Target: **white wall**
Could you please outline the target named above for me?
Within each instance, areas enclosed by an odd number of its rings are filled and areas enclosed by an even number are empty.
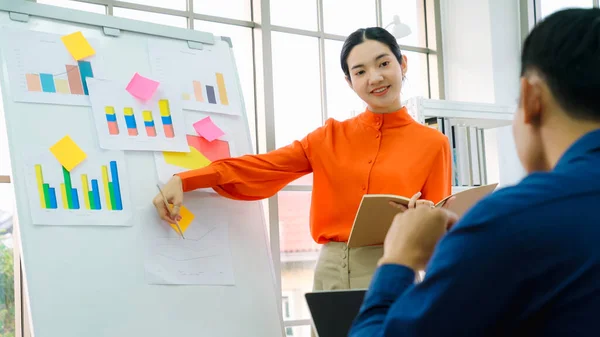
[[[514,105],[518,97],[521,42],[519,0],[441,0],[442,27],[446,96],[446,100],[505,104]],[[498,181],[502,187],[518,182],[524,175],[524,171],[518,159],[513,141],[511,126],[486,131],[488,162],[488,181]]]

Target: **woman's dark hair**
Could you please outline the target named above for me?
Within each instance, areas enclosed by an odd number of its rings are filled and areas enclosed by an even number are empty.
[[[600,121],[600,101],[599,97],[600,79],[600,9],[568,9],[556,12],[547,17],[534,28],[524,42],[521,59],[521,76],[532,70],[537,71],[545,80],[557,102],[574,118]]]
[[[386,30],[380,27],[371,27],[367,28],[362,28],[357,30],[347,37],[341,51],[341,66],[344,73],[347,78],[350,79],[349,70],[347,59],[352,49],[356,46],[367,40],[375,40],[387,45],[395,56],[399,63],[402,64],[402,54],[398,44],[394,36]]]

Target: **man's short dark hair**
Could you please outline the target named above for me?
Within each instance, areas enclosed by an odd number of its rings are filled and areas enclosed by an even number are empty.
[[[556,12],[547,17],[532,30],[523,45],[521,77],[531,70],[536,70],[543,76],[556,100],[573,118],[588,120],[600,121],[600,9],[593,8],[589,9],[568,9]]]

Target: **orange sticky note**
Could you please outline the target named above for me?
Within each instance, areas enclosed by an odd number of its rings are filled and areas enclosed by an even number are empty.
[[[79,61],[80,60],[86,58],[95,54],[95,51],[80,31],[68,35],[62,36],[61,39],[66,48],[75,60]]]
[[[51,152],[63,167],[69,171],[70,171],[82,162],[87,156],[85,152],[67,135],[60,140],[50,148]]]
[[[182,205],[180,208],[180,215],[182,218],[178,223],[183,233],[185,233],[185,232],[194,219],[195,218],[194,214],[189,211],[186,207]],[[170,224],[170,226],[174,229],[176,233],[180,233],[179,232],[176,225],[174,224]]]

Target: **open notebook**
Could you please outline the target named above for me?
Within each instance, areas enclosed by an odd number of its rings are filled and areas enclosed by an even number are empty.
[[[363,197],[353,224],[348,243],[349,248],[359,247],[382,244],[395,216],[400,211],[389,204],[390,200],[407,206],[411,198],[396,195],[382,194],[366,194]],[[453,194],[445,198],[436,204],[435,207],[442,207],[448,199],[455,195],[455,200],[450,204],[448,209],[454,212],[460,217],[467,212],[470,208],[487,195],[494,191],[498,183],[475,187]]]

